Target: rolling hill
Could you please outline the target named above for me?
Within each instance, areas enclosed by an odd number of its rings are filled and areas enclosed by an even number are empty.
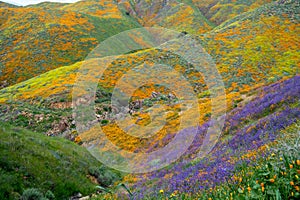
[[[20,198],[24,190],[28,188],[38,188],[44,194],[50,189],[57,199],[67,199],[79,192],[85,195],[95,191],[95,186],[99,183],[91,181],[88,177],[92,178],[91,170],[96,168],[101,168],[101,164],[96,159],[90,155],[86,149],[75,144],[65,139],[49,137],[20,128],[16,127],[0,122],[1,126],[0,132],[1,136],[0,149],[0,175],[1,179],[0,194],[0,198],[12,200]],[[103,172],[110,173],[108,169],[103,168]]]
[[[191,4],[187,4],[179,1],[171,0],[155,0],[151,1],[144,0],[140,1],[120,1],[119,4],[125,9],[127,14],[137,19],[143,26],[147,27],[158,26],[176,30],[179,31],[183,31],[187,32],[191,34],[200,34],[208,31],[212,29],[213,25],[203,16],[201,12]]]
[[[102,41],[109,37],[126,30],[144,26],[159,26],[193,34],[201,34],[211,30],[215,27],[215,21],[210,19],[208,15],[203,15],[205,9],[200,2],[167,0],[159,1],[121,1],[85,0],[70,4],[47,2],[21,7],[14,6],[10,4],[2,3],[0,7],[1,18],[0,35],[0,56],[1,60],[0,67],[0,83],[2,88],[28,79],[58,67],[73,64],[84,59],[90,51],[94,48]],[[221,1],[221,16],[229,16],[225,19],[217,20],[223,22],[231,17],[262,5],[265,1],[259,3],[255,1],[250,4],[238,1],[232,4],[239,8],[242,4],[243,9],[227,9],[228,5]],[[211,4],[218,6],[217,0]]]
[[[0,8],[14,8],[18,7],[18,6],[8,3],[0,1]]]
[[[140,25],[120,12],[115,17],[115,14],[110,14],[105,17],[94,14],[90,15],[77,9],[79,6],[71,4],[62,10],[58,9],[48,9],[49,6],[58,4],[47,3],[32,7],[1,8],[0,12],[3,17],[1,20],[0,49],[1,49],[0,56],[1,61],[0,66],[0,80],[2,87],[23,81],[58,67],[71,64],[84,59],[91,50],[100,42],[109,37],[125,30],[140,27]],[[106,8],[108,9],[117,9],[116,8]]]
[[[299,189],[300,159],[299,154],[300,84],[299,72],[300,66],[299,39],[300,2],[291,0],[274,1],[270,0],[210,0],[206,1],[192,0],[120,0],[114,1],[84,0],[72,4],[42,3],[25,7],[16,7],[0,3],[0,79],[2,86],[0,93],[0,125],[4,127],[1,135],[0,150],[4,156],[0,163],[0,176],[20,183],[15,187],[9,184],[0,190],[5,190],[5,197],[21,194],[25,188],[38,187],[45,193],[49,188],[59,197],[67,198],[80,191],[85,194],[92,193],[94,185],[84,175],[95,176],[101,184],[99,169],[90,171],[87,167],[99,166],[98,162],[82,148],[87,147],[98,139],[99,127],[112,143],[130,152],[149,153],[170,144],[179,132],[189,134],[193,129],[198,132],[192,144],[179,160],[158,171],[141,174],[124,175],[121,182],[129,186],[132,192],[116,191],[112,180],[104,178],[111,190],[104,188],[96,199],[221,199],[296,199],[300,196]],[[220,138],[210,153],[204,158],[198,158],[199,148],[205,141],[204,137],[209,126],[214,124],[212,99],[222,102],[223,97],[214,98],[203,75],[187,60],[171,51],[154,48],[142,48],[114,58],[101,77],[99,73],[113,57],[103,57],[111,52],[109,48],[99,53],[100,57],[84,59],[101,41],[123,31],[144,26],[161,26],[179,31],[179,36],[161,45],[178,50],[187,50],[177,42],[190,38],[202,45],[216,65],[224,83],[227,106],[218,109],[225,121]],[[189,105],[173,94],[170,88],[149,82],[135,89],[131,97],[129,110],[111,105],[112,92],[124,74],[134,71],[146,74],[155,67],[153,63],[170,65],[185,78],[192,87],[197,100],[200,113],[192,112]],[[76,125],[75,105],[79,102],[91,102],[92,97],[86,94],[97,84],[94,103],[95,113],[85,125],[83,133]],[[132,130],[133,134],[141,132],[137,125],[145,126],[151,123],[150,112],[156,112],[166,116],[166,123],[155,135],[148,138],[140,138],[127,134],[125,130]],[[153,38],[146,34],[131,35],[125,46],[147,46]],[[45,176],[32,167],[36,164],[43,166],[50,162],[50,168],[45,169],[57,187],[50,188]],[[65,169],[59,167],[65,165],[64,160],[58,159],[58,173],[51,169],[56,167],[54,148],[60,150],[60,155],[75,164]],[[75,90],[77,99],[72,99],[78,75],[87,75],[87,88]],[[131,119],[125,119],[125,129],[117,124],[119,108],[131,113]],[[70,187],[63,191],[59,185],[63,180],[54,178],[58,174],[70,174]],[[184,84],[170,79],[174,73],[170,70],[163,76],[177,88]],[[131,91],[131,86],[126,81],[138,81],[141,77],[125,78],[125,90]],[[209,74],[212,83],[216,83],[214,74]],[[29,182],[21,177],[29,172]],[[78,161],[69,156],[73,153],[78,155]],[[21,171],[14,171],[16,166],[23,166]],[[190,122],[181,126],[182,118]],[[42,155],[34,151],[44,148]],[[34,154],[43,159],[36,162]],[[15,151],[11,148],[21,148],[25,151]],[[26,163],[23,158],[31,160],[33,164]],[[137,68],[144,63],[147,69]],[[117,46],[121,51],[124,46]],[[105,169],[110,177],[110,170]],[[123,104],[121,97],[118,103]],[[76,171],[71,173],[74,166]]]
[[[221,1],[217,0],[209,0],[205,1],[197,0],[192,0],[192,1],[196,7],[200,10],[207,19],[216,24],[219,25],[224,22],[236,16],[245,12],[250,11],[263,5],[269,3],[274,2],[274,0],[225,0]]]
[[[61,135],[72,140],[76,138],[69,135],[76,128],[72,114],[72,91],[76,78],[76,72],[91,74],[89,80],[97,83],[100,79],[96,100],[97,116],[96,120],[104,125],[103,129],[111,140],[116,144],[132,151],[146,151],[167,135],[178,131],[179,120],[178,109],[179,103],[169,106],[170,114],[167,125],[153,138],[141,140],[127,135],[114,123],[115,119],[110,110],[114,110],[109,101],[112,90],[122,74],[147,60],[158,61],[164,56],[169,64],[175,65],[177,69],[190,80],[198,96],[201,112],[198,123],[202,124],[209,120],[211,115],[211,104],[209,100],[209,94],[203,77],[192,68],[188,63],[177,56],[172,56],[168,53],[150,49],[137,52],[120,57],[104,74],[105,79],[98,77],[93,65],[84,71],[79,70],[86,61],[55,69],[49,72],[7,88],[0,90],[0,101],[8,105],[1,107],[2,112],[1,119],[8,122],[50,135]],[[227,106],[225,110],[229,111],[239,105],[243,105],[256,96],[256,89],[269,84],[292,77],[298,74],[299,66],[299,54],[297,50],[299,46],[298,28],[295,19],[298,15],[297,3],[281,4],[273,3],[243,14],[215,28],[211,31],[197,38],[212,56],[223,79],[227,97]],[[136,91],[135,99],[148,99],[152,92],[160,89],[152,85]],[[149,124],[149,118],[142,113],[137,112],[132,120],[127,122],[129,127],[141,119],[141,124]],[[79,139],[87,142],[91,141],[94,136],[87,131],[87,136],[83,136]],[[186,117],[191,120],[197,115],[190,113]],[[105,57],[96,62],[101,66],[105,61]],[[267,37],[276,30],[277,34],[273,34],[273,38]],[[269,12],[273,14],[265,15]],[[37,121],[33,119],[41,119]]]

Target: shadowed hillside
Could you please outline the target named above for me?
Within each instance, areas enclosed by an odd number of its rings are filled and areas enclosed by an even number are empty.
[[[1,126],[0,131],[1,138],[0,145],[0,194],[0,199],[7,199],[11,200],[18,199],[25,189],[30,188],[38,188],[42,193],[46,193],[49,189],[55,195],[56,199],[65,199],[79,192],[87,195],[95,191],[95,186],[98,182],[92,182],[93,169],[101,168],[101,164],[93,157],[90,155],[86,149],[64,139],[47,137],[41,134],[16,127],[0,122]],[[106,174],[113,173],[103,167],[103,173],[106,169]],[[116,173],[115,177],[119,176]]]
[[[193,4],[188,4],[173,0],[155,0],[151,1],[144,0],[140,1],[120,1],[119,4],[126,9],[127,14],[136,18],[143,26],[148,27],[155,26],[159,26],[180,31],[185,31],[192,34],[200,34],[212,29],[213,25],[201,14],[198,9],[193,6]]]
[[[225,21],[245,12],[250,11],[263,5],[269,3],[276,1],[274,0],[221,0],[223,1],[217,0],[204,0],[206,1],[198,0],[191,0],[199,9],[207,19],[214,23],[218,25]]]

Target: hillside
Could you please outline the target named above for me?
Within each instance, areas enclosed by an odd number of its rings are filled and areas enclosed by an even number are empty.
[[[0,1],[0,8],[14,8],[18,7],[18,6],[4,2]]]
[[[252,90],[263,85],[271,83],[286,77],[292,77],[298,73],[300,56],[297,50],[299,47],[299,37],[296,36],[299,31],[296,21],[297,22],[299,15],[297,7],[297,3],[278,5],[274,3],[239,16],[221,25],[205,35],[198,38],[214,59],[221,74],[227,91],[229,108],[233,106],[235,100],[241,99],[241,94],[246,94]],[[42,100],[44,105],[50,105],[57,104],[68,105],[71,100],[71,89],[76,77],[76,73],[83,63],[80,62],[71,66],[63,67],[16,85],[4,89],[0,91],[0,101],[3,102],[10,100],[10,102],[15,101],[39,102]],[[152,50],[150,51],[143,51],[121,57],[119,63],[112,67],[105,75],[106,79],[102,81],[101,85],[109,89],[113,87],[116,81],[124,72],[146,60],[154,60],[159,58],[162,54]],[[173,64],[182,63],[178,66],[187,77],[199,77],[193,82],[194,87],[198,87],[199,81],[202,85],[198,92],[204,92],[205,88],[203,77],[191,69],[187,69],[188,64],[177,57],[167,59]],[[117,71],[124,71],[118,75],[110,76]],[[269,35],[276,30],[276,34],[273,34],[271,39]],[[273,15],[267,15],[265,14],[272,11]],[[93,79],[97,82],[97,77],[90,77]],[[134,65],[128,63],[135,63]]]
[[[198,9],[193,6],[193,4],[188,4],[173,0],[149,0],[151,1],[144,0],[139,1],[120,1],[119,3],[126,11],[128,15],[132,16],[138,20],[140,24],[146,27],[158,26],[176,30],[182,32],[180,31],[185,31],[191,34],[200,34],[208,31],[212,29],[213,25],[201,14]]]
[[[232,18],[245,12],[250,11],[261,6],[275,1],[276,0],[226,0],[222,1],[216,0],[208,0],[204,1],[198,0],[192,0],[192,1],[196,7],[200,10],[207,19],[216,24],[219,25],[224,22]]]
[[[62,7],[68,5],[68,3],[50,2],[45,1],[47,2],[43,2],[36,4],[34,4],[26,6],[24,7],[35,8],[40,8],[53,9],[57,9]]]
[[[48,9],[49,6],[58,4],[51,4],[45,3],[38,6],[21,8],[0,8],[0,15],[5,17],[1,18],[0,35],[0,57],[1,61],[0,66],[1,71],[0,80],[2,87],[23,81],[58,67],[71,64],[84,59],[91,50],[100,42],[109,37],[125,30],[140,27],[136,22],[119,12],[116,17],[114,14],[103,17],[99,15],[82,13],[77,10],[77,5],[66,6],[64,10],[56,9]]]
[[[299,73],[299,65],[300,55],[298,50],[300,42],[298,35],[300,30],[298,24],[300,19],[299,10],[299,1],[292,1],[292,3],[279,4],[275,3],[266,5],[254,10],[240,15],[222,24],[209,33],[202,37],[204,41],[204,45],[210,54],[214,57],[227,88],[233,91],[246,90],[251,85],[255,83],[266,83],[275,81],[287,76],[292,76]]]
[[[95,158],[90,155],[86,149],[75,144],[67,140],[60,138],[48,137],[41,134],[32,132],[21,128],[12,126],[0,121],[1,126],[0,131],[1,138],[0,145],[0,194],[0,199],[18,199],[25,189],[32,188],[38,188],[42,193],[46,193],[49,189],[55,195],[56,199],[65,199],[79,192],[85,195],[95,191],[95,185],[98,184],[93,182],[87,177],[93,168],[100,168],[101,164]],[[109,173],[109,169],[105,170]]]
[[[280,82],[260,89],[258,97],[254,99],[244,106],[235,109],[228,113],[226,118],[224,130],[222,137],[209,155],[202,159],[192,160],[197,156],[199,146],[202,145],[209,123],[204,124],[198,128],[198,133],[193,143],[185,154],[180,160],[161,170],[150,173],[139,175],[130,175],[124,178],[125,181],[132,184],[132,189],[135,193],[136,197],[140,199],[147,198],[152,199],[171,196],[173,194],[174,198],[195,199],[205,199],[209,198],[218,199],[225,199],[231,196],[235,199],[253,198],[264,192],[253,186],[258,183],[255,181],[263,182],[268,185],[267,180],[266,182],[253,176],[256,170],[261,169],[260,173],[270,174],[266,173],[272,170],[272,176],[279,172],[275,168],[279,165],[277,160],[270,157],[271,154],[285,156],[286,162],[296,161],[299,157],[299,121],[300,113],[299,100],[300,88],[299,81],[300,77],[297,76],[286,81]],[[280,187],[280,195],[286,193],[289,197],[292,191],[297,192],[293,187],[284,187],[285,184],[279,182],[279,186],[275,187],[265,188],[271,193],[266,193],[267,199],[273,196],[272,190]],[[277,141],[285,141],[284,145],[290,145],[290,154],[283,150],[275,151],[281,147]],[[236,188],[246,188],[250,186],[253,191],[245,193],[238,192]],[[281,170],[292,175],[297,174],[296,170],[283,168]],[[263,163],[267,163],[269,158],[273,168],[267,169],[263,169]],[[167,137],[162,140],[167,144],[171,137]],[[295,178],[295,185],[299,185],[299,179]],[[228,193],[218,192],[218,189],[222,191],[229,191],[233,194]],[[237,170],[236,166],[240,166],[244,171]],[[294,167],[300,170],[300,163]],[[235,176],[241,183],[235,182]],[[166,193],[159,193],[160,190],[166,191]],[[248,174],[253,166],[252,174]],[[282,178],[278,173],[278,181]],[[122,198],[122,194],[119,194],[118,198]],[[284,161],[280,164],[284,165]]]
[[[159,26],[193,34],[201,34],[211,30],[214,26],[215,21],[210,19],[208,15],[203,15],[204,11],[201,2],[187,1],[177,1],[173,0],[169,1],[113,1],[109,2],[102,0],[85,0],[70,4],[46,2],[22,7],[17,7],[6,3],[2,3],[0,9],[1,16],[0,37],[0,57],[1,61],[0,66],[0,84],[1,88],[23,81],[58,67],[73,64],[78,61],[82,61],[92,49],[96,47],[99,43],[109,37],[126,30],[144,26]],[[227,9],[228,5],[223,2],[219,2],[224,8],[220,15],[229,17],[218,21],[222,22],[238,14],[257,7],[267,2],[253,2],[249,5],[244,2],[236,1],[233,5],[238,7],[242,6],[244,8],[235,13],[235,9]]]
[[[45,2],[24,7],[16,7],[0,2],[0,125],[0,199],[14,199],[31,192],[30,188],[37,188],[44,196],[49,189],[59,199],[67,199],[79,193],[92,196],[91,200],[114,199],[181,199],[186,200],[199,199],[203,200],[244,199],[300,199],[300,157],[299,153],[300,115],[300,55],[299,20],[300,2],[291,0],[272,1],[242,0],[118,0],[114,1],[94,0],[84,0],[70,4]],[[140,31],[133,34],[116,35],[120,32],[145,26],[164,27],[179,31],[174,35],[156,30]],[[106,155],[109,161],[108,165],[123,172],[144,172],[125,174],[109,169],[100,163]],[[146,170],[160,166],[166,161],[170,161],[166,167],[152,172]],[[93,49],[100,43],[111,37],[101,49]],[[184,153],[173,162],[174,154]],[[169,148],[170,152],[159,153],[165,147]],[[220,76],[220,81],[214,70],[215,66]],[[126,161],[131,159],[132,165],[126,165]],[[157,49],[150,47],[158,43]],[[134,50],[124,53],[129,48]],[[127,102],[126,93],[130,96]]]

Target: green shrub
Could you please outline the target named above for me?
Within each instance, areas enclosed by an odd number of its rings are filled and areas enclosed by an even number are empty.
[[[99,167],[93,167],[89,168],[89,171],[90,175],[95,176],[97,179],[98,183],[102,186],[107,187],[111,185],[115,182],[119,180],[120,180],[120,175],[113,171],[103,166]]]
[[[33,188],[28,188],[30,189],[26,189],[23,193],[21,197],[21,200],[39,200],[44,199],[44,197],[42,193],[39,189]]]
[[[45,197],[49,200],[54,200],[55,199],[55,195],[49,190],[45,193]]]

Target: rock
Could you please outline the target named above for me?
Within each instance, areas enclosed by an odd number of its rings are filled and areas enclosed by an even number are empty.
[[[102,116],[98,114],[96,114],[96,118],[99,119],[101,119]]]
[[[66,120],[61,120],[59,123],[58,128],[60,132],[62,132],[66,130],[68,126],[68,124],[64,121]]]
[[[175,96],[173,94],[169,93],[167,97],[170,99],[175,99]]]
[[[77,193],[77,194],[71,197],[70,200],[78,200],[82,198],[82,194],[81,193]]]

